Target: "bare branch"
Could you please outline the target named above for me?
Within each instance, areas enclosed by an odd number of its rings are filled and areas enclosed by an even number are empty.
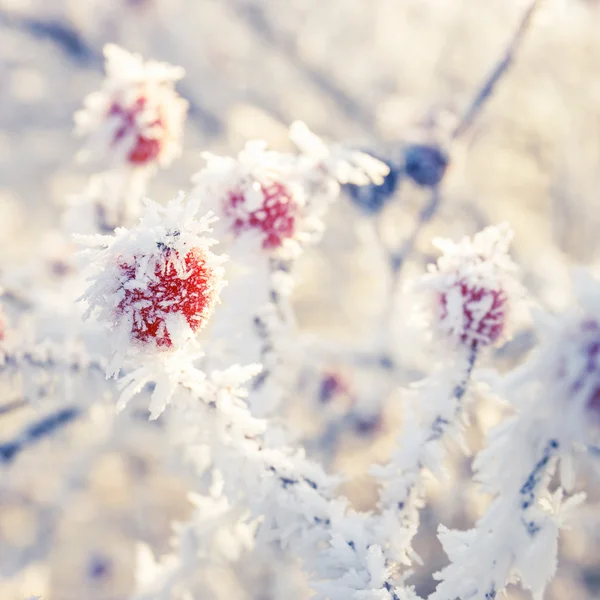
[[[533,0],[525,11],[513,36],[504,53],[503,57],[496,65],[478,92],[457,126],[453,132],[451,138],[455,140],[465,134],[469,129],[493,93],[496,86],[512,65],[517,53],[521,46],[529,30],[533,20],[534,14],[541,4],[540,0]]]

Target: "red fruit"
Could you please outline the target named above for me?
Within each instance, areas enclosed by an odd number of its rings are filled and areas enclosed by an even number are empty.
[[[461,342],[474,346],[479,345],[490,345],[497,341],[503,333],[506,322],[507,298],[503,290],[480,287],[465,281],[458,281],[453,288],[459,291],[462,310],[462,322],[458,331]],[[449,293],[442,293],[440,297],[442,322],[451,316],[448,303]]]
[[[172,342],[166,327],[165,318],[167,314],[178,313],[184,316],[192,331],[197,332],[205,323],[216,301],[217,290],[215,273],[206,263],[206,257],[203,250],[195,248],[189,251],[185,258],[186,273],[179,274],[170,255],[174,250],[166,250],[163,259],[157,261],[154,271],[154,276],[148,279],[147,283],[143,288],[124,289],[124,297],[118,305],[118,315],[131,314],[133,318],[131,333],[134,339],[146,343],[153,343],[160,347],[172,347]],[[136,279],[138,265],[122,263],[119,267],[126,280]]]
[[[291,192],[281,183],[274,182],[267,186],[260,184],[260,192],[263,197],[262,205],[257,210],[249,211],[245,208],[246,198],[244,191],[238,191],[230,193],[225,203],[224,210],[225,214],[233,220],[233,230],[237,234],[249,229],[258,229],[264,233],[264,238],[262,244],[263,248],[268,249],[278,248],[284,240],[294,235],[298,207]]]
[[[117,143],[126,136],[134,135],[137,138],[135,144],[128,154],[129,161],[136,165],[143,165],[157,159],[162,150],[166,133],[164,119],[160,117],[147,125],[155,128],[160,127],[161,136],[151,138],[145,137],[138,132],[138,126],[136,122],[137,117],[145,108],[147,104],[147,98],[141,95],[132,106],[126,108],[114,102],[109,111],[109,116],[116,116],[121,119],[121,125],[117,130],[113,140],[113,144]]]

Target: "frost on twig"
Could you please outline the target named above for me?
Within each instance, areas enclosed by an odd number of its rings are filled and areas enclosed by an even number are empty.
[[[559,529],[567,523],[570,512],[585,496],[576,493],[563,502],[564,490],[570,491],[574,483],[572,460],[577,447],[598,438],[597,398],[600,387],[600,315],[597,302],[599,283],[580,272],[576,276],[576,289],[579,305],[565,314],[554,317],[538,315],[539,348],[523,365],[507,376],[497,391],[511,402],[517,414],[491,432],[488,445],[476,458],[474,466],[484,491],[494,496],[493,502],[473,530],[462,532],[440,529],[440,536],[451,563],[438,574],[441,581],[431,599],[440,600],[450,597],[461,597],[486,600],[501,592],[508,583],[519,581],[541,599],[546,586],[556,571]],[[552,493],[549,483],[559,465],[561,486]]]

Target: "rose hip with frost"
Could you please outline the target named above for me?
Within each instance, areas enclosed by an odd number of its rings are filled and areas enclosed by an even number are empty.
[[[116,310],[116,321],[128,316],[132,319],[131,332],[132,338],[140,342],[154,344],[159,347],[168,348],[172,346],[172,340],[168,330],[167,321],[170,315],[182,315],[194,333],[201,329],[210,315],[217,300],[218,277],[207,263],[205,251],[195,248],[187,253],[183,262],[174,251],[169,249],[163,251],[165,256],[157,259],[151,276],[137,273],[141,263],[136,258],[132,263],[122,262],[119,267],[123,281],[124,295]]]
[[[491,345],[499,339],[504,331],[507,305],[507,298],[504,290],[481,287],[466,280],[459,280],[446,292],[440,294],[440,319],[442,323],[452,318],[456,324],[451,326],[455,331],[461,342],[473,347],[477,345]]]
[[[224,214],[232,220],[233,231],[238,235],[246,230],[253,229],[260,230],[264,235],[262,246],[266,249],[274,249],[280,247],[285,239],[290,238],[294,235],[298,208],[297,204],[292,194],[285,185],[277,182],[266,184],[257,183],[247,190],[232,191],[225,200],[223,210]],[[257,197],[249,200],[249,194]]]
[[[164,63],[143,60],[139,55],[133,54],[109,44],[104,48],[106,76],[102,89],[89,95],[85,102],[85,108],[75,114],[78,134],[86,136],[89,145],[83,156],[96,158],[107,157],[117,163],[124,162],[135,168],[157,164],[165,166],[180,152],[180,144],[188,103],[178,95],[174,88],[175,83],[183,74],[183,69]]]
[[[457,243],[439,238],[434,243],[443,252],[436,264],[430,266],[428,274],[422,278],[419,286],[429,290],[428,307],[430,311],[431,323],[441,335],[455,344],[472,349],[493,345],[511,333],[515,312],[522,294],[521,286],[513,275],[517,269],[507,253],[513,233],[506,225],[488,227],[471,238],[465,237]]]
[[[135,165],[143,165],[158,159],[168,134],[164,120],[160,114],[160,106],[157,110],[158,116],[146,126],[152,129],[153,137],[149,137],[141,132],[136,123],[138,116],[142,115],[147,102],[147,97],[140,96],[131,107],[126,107],[114,102],[108,113],[109,118],[117,118],[121,122],[113,138],[113,145],[117,144],[125,137],[129,135],[135,139],[134,144],[127,156],[128,160]]]

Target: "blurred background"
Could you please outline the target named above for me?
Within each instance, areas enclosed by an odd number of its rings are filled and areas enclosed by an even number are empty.
[[[293,120],[304,120],[318,135],[368,150],[387,160],[398,160],[407,142],[442,137],[451,129],[503,54],[528,3],[523,0],[97,0],[0,0],[0,267],[31,259],[42,247],[43,234],[57,225],[67,197],[82,190],[90,172],[73,161],[80,142],[72,136],[72,117],[86,95],[100,86],[103,75],[102,45],[110,41],[151,58],[183,66],[187,74],[177,89],[191,104],[181,159],[151,182],[151,197],[162,202],[188,186],[191,175],[202,167],[201,152],[237,153],[247,139],[264,138],[275,148],[288,149],[287,128]],[[422,231],[406,275],[420,271],[433,256],[430,241],[435,234],[457,238],[499,221],[509,221],[516,231],[515,255],[531,293],[544,305],[557,309],[569,299],[568,267],[574,263],[593,264],[600,254],[600,4],[594,0],[545,0],[513,62],[468,133],[455,148],[442,186],[440,212]],[[328,233],[301,263],[296,303],[301,327],[346,341],[369,330],[369,318],[378,314],[388,292],[386,269],[372,227],[373,217],[346,197],[330,211]],[[569,538],[551,598],[600,598],[599,511],[590,509],[577,532]],[[45,591],[44,600],[69,600],[82,590],[74,581],[73,545],[80,539],[66,528],[60,550],[53,554],[54,588],[41,587],[38,575],[0,583],[0,599],[20,600],[25,589]],[[129,585],[132,551],[115,508],[113,528],[103,528],[104,544],[123,556],[110,562],[115,582],[88,598],[122,598]],[[418,189],[404,191],[385,207],[382,222],[394,223],[390,235],[399,240],[409,235],[424,198]],[[165,493],[148,508],[156,525],[155,541],[168,539],[170,515],[181,514],[182,491],[176,480],[166,485],[163,472],[154,484]],[[121,464],[108,459],[99,466],[96,492],[109,502],[133,503],[131,488]],[[444,501],[425,512],[424,525],[431,535],[439,521],[466,526],[478,507],[464,509],[462,492],[450,501],[446,488]],[[19,532],[21,513],[0,509],[0,524]],[[435,568],[445,563],[438,547],[430,551]],[[348,448],[344,464],[357,464],[357,453]],[[100,539],[88,514],[89,539]],[[109,568],[98,551],[97,573]],[[421,589],[432,589],[430,577]],[[72,558],[61,563],[62,551]]]

